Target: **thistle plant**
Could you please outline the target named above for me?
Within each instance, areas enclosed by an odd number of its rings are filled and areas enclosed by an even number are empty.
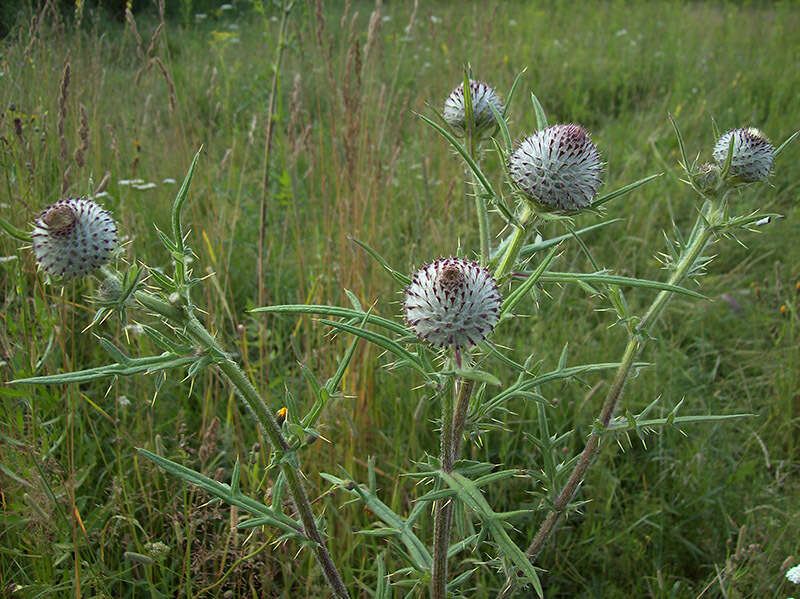
[[[199,308],[192,299],[192,290],[201,280],[192,276],[193,254],[181,221],[181,213],[199,157],[198,151],[173,204],[170,234],[159,231],[162,241],[172,258],[174,273],[170,276],[150,267],[133,265],[123,273],[104,265],[116,247],[116,226],[110,214],[90,199],[72,199],[61,201],[47,208],[35,222],[33,233],[28,236],[4,221],[3,228],[18,239],[31,242],[36,261],[43,270],[63,281],[90,274],[101,267],[103,279],[95,299],[98,308],[92,324],[100,323],[116,311],[124,319],[128,309],[135,307],[154,316],[163,326],[161,331],[148,326],[143,329],[163,353],[157,356],[129,358],[106,337],[99,340],[114,361],[104,366],[76,372],[17,380],[13,383],[59,384],[83,382],[112,377],[161,372],[175,368],[186,368],[189,376],[194,377],[204,369],[215,367],[232,387],[272,446],[273,463],[280,473],[274,485],[271,506],[244,495],[239,488],[239,464],[235,465],[230,484],[221,483],[145,449],[139,449],[140,454],[175,475],[202,488],[214,497],[250,512],[254,517],[245,527],[272,525],[299,544],[310,549],[321,569],[333,596],[343,598],[350,596],[329,551],[305,490],[296,452],[314,432],[315,418],[308,418],[288,439],[263,399],[241,368],[199,319]],[[346,366],[345,361],[336,376],[329,381],[328,394],[333,395]],[[282,504],[287,491],[295,510],[295,515],[285,514]]]
[[[28,235],[0,222],[8,232],[31,243],[39,266],[57,281],[86,276],[100,267],[104,280],[94,300],[98,307],[93,324],[137,308],[151,315],[159,328],[143,329],[163,354],[130,359],[107,338],[99,338],[113,362],[82,371],[18,380],[14,383],[59,384],[184,368],[190,377],[214,367],[235,392],[271,444],[271,469],[276,472],[270,504],[241,493],[238,461],[228,482],[220,482],[142,448],[139,454],[173,474],[253,516],[242,527],[271,526],[312,552],[334,597],[349,597],[356,581],[344,581],[331,554],[320,518],[314,512],[304,487],[300,456],[313,439],[329,399],[335,396],[358,342],[372,343],[387,352],[387,367],[409,375],[409,394],[424,394],[440,407],[438,455],[411,456],[416,464],[406,475],[425,484],[404,516],[391,510],[376,487],[374,462],[368,461],[368,480],[362,483],[345,470],[321,474],[332,489],[363,503],[380,523],[366,532],[390,540],[402,565],[387,574],[382,557],[375,558],[377,582],[368,594],[387,599],[393,584],[402,595],[443,599],[464,592],[476,564],[499,572],[498,598],[529,586],[541,598],[545,592],[536,563],[563,518],[581,506],[580,489],[602,445],[619,435],[645,435],[660,427],[729,420],[746,415],[679,414],[680,402],[663,419],[651,416],[658,399],[637,414],[622,409],[627,381],[648,364],[637,361],[673,295],[703,300],[702,294],[685,286],[689,279],[698,279],[711,262],[708,247],[763,224],[768,216],[759,212],[741,214],[734,196],[743,185],[763,183],[792,136],[776,149],[755,129],[737,129],[719,136],[709,162],[689,161],[678,125],[673,122],[686,184],[694,198],[687,198],[684,210],[698,212],[689,234],[673,233],[662,256],[665,282],[618,275],[598,264],[584,236],[614,223],[606,220],[578,230],[574,222],[579,213],[603,218],[605,205],[657,180],[658,173],[601,194],[605,159],[586,129],[576,124],[549,125],[539,100],[531,96],[537,127],[514,146],[506,117],[519,76],[502,102],[491,87],[473,80],[468,70],[463,81],[445,101],[441,122],[419,115],[463,158],[476,215],[477,248],[454,250],[452,257],[433,259],[410,275],[391,266],[376,249],[356,240],[396,282],[401,306],[388,318],[366,308],[349,292],[350,307],[303,304],[261,306],[252,313],[319,315],[319,322],[350,339],[334,374],[323,386],[310,374],[314,394],[305,413],[293,402],[275,417],[234,358],[203,324],[193,291],[202,281],[192,275],[193,254],[180,216],[200,153],[195,157],[173,205],[170,231],[159,233],[173,265],[171,274],[140,264],[119,271],[108,263],[116,243],[116,227],[108,213],[88,199],[60,201],[43,212]],[[618,361],[570,365],[565,350],[553,370],[543,372],[536,346],[522,361],[501,341],[510,323],[531,308],[528,300],[553,283],[576,285],[604,299],[627,340]],[[550,410],[555,403],[541,389],[549,381],[575,382],[583,373],[611,371],[611,383],[581,453],[564,456],[561,443],[575,431],[552,432]],[[535,458],[523,465],[464,459],[465,448],[492,433],[523,435],[500,424],[516,402],[534,402],[537,410],[536,430],[526,432]],[[538,501],[529,509],[495,511],[483,491],[513,477],[524,481]],[[555,271],[555,265],[572,241],[593,267],[589,273]],[[633,312],[624,293],[653,294],[644,311]],[[488,173],[482,165],[483,152],[495,152],[501,173]],[[545,225],[565,228],[563,235],[544,240]],[[450,566],[468,552],[472,567]],[[490,214],[500,226],[497,236],[490,233]],[[521,546],[512,538],[512,523],[524,540]],[[288,493],[294,509],[288,513],[282,501]]]
[[[493,102],[485,102],[486,88],[475,85],[468,71],[464,82],[447,98],[441,124],[421,114],[422,120],[439,132],[464,160],[477,212],[479,247],[468,259],[457,257],[435,260],[409,277],[390,266],[375,250],[358,241],[405,289],[402,305],[407,328],[364,310],[355,300],[352,308],[302,305],[266,306],[260,312],[317,314],[341,318],[320,322],[377,345],[395,358],[390,367],[415,369],[441,409],[439,459],[423,460],[412,476],[434,483],[432,491],[421,496],[406,518],[394,513],[378,497],[374,482],[362,486],[349,476],[325,475],[330,482],[364,502],[384,527],[371,533],[401,539],[409,567],[396,572],[390,580],[423,595],[426,585],[433,599],[445,599],[469,579],[470,569],[452,578],[449,563],[469,546],[505,575],[498,597],[509,597],[515,590],[530,584],[540,597],[544,594],[535,563],[562,518],[582,504],[577,494],[605,438],[633,433],[643,436],[657,427],[734,419],[746,415],[679,415],[680,402],[665,418],[650,418],[656,400],[638,414],[618,415],[626,383],[646,363],[637,362],[670,298],[677,294],[703,300],[701,293],[683,286],[687,279],[699,277],[712,259],[705,254],[709,245],[764,222],[765,214],[731,214],[731,194],[745,182],[765,179],[775,158],[790,140],[774,152],[764,144],[762,135],[735,133],[717,144],[713,164],[698,166],[687,159],[679,129],[674,123],[687,183],[699,199],[686,210],[698,210],[698,219],[686,238],[677,232],[662,260],[670,275],[662,282],[616,275],[598,265],[582,235],[611,221],[575,231],[572,220],[582,210],[602,217],[605,204],[659,178],[655,174],[599,196],[604,164],[587,130],[576,124],[549,126],[541,103],[532,96],[538,129],[513,148],[504,112]],[[618,362],[568,366],[566,351],[553,372],[537,373],[535,352],[520,364],[503,352],[497,338],[528,296],[548,282],[578,284],[605,297],[629,340]],[[586,372],[607,369],[616,371],[582,453],[564,458],[557,446],[571,431],[552,437],[548,420],[549,401],[538,389],[547,380],[572,380]],[[538,401],[538,433],[530,435],[543,460],[522,470],[502,464],[462,460],[466,429],[473,440],[496,428],[497,417],[512,400]],[[536,515],[524,510],[501,513],[492,510],[481,489],[513,476],[528,477],[541,499]],[[566,240],[574,240],[596,270],[588,273],[568,273],[551,270]],[[482,144],[491,128],[501,135],[491,143],[506,171],[500,188],[481,167]],[[481,531],[453,541],[453,524],[460,509],[481,520]],[[641,315],[630,310],[623,288],[657,293]],[[492,208],[510,230],[496,247],[491,247],[487,216]],[[528,548],[519,548],[507,533],[511,520],[522,518],[530,528]],[[525,245],[542,224],[563,224],[566,235]],[[420,522],[424,503],[433,503],[432,549],[428,551]],[[490,126],[473,112],[478,104],[489,107],[496,121]],[[500,366],[496,373],[482,369],[495,360]],[[501,380],[510,374],[517,378],[511,382]]]

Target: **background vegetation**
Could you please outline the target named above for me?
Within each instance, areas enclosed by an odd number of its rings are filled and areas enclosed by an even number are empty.
[[[199,273],[215,273],[204,285],[208,323],[239,356],[277,411],[289,392],[302,406],[309,396],[299,363],[327,379],[345,345],[311,320],[247,315],[258,304],[258,218],[262,196],[266,199],[267,223],[262,291],[265,303],[346,303],[344,288],[386,317],[400,314],[397,285],[347,238],[351,235],[375,247],[401,272],[478,243],[459,159],[412,112],[439,109],[469,60],[477,75],[505,94],[519,70],[527,68],[522,90],[536,92],[552,122],[578,122],[588,128],[608,163],[606,190],[659,171],[665,176],[607,208],[617,223],[587,239],[601,264],[621,274],[657,278],[663,230],[692,223],[696,207],[675,170],[678,149],[666,114],[678,119],[689,149],[710,159],[713,117],[725,129],[753,123],[779,144],[800,124],[800,12],[796,4],[582,3],[398,3],[317,3],[298,1],[279,78],[268,181],[264,184],[267,113],[280,10],[266,3],[235,2],[231,8],[195,7],[187,0],[171,18],[148,6],[124,23],[89,5],[80,13],[22,6],[0,47],[0,195],[3,216],[22,228],[47,204],[64,195],[82,195],[110,177],[100,200],[119,220],[129,259],[168,264],[154,227],[167,227],[171,200],[195,150],[204,147],[187,215]],[[800,350],[797,144],[779,158],[769,192],[748,192],[735,201],[742,212],[756,207],[785,216],[737,243],[723,243],[702,288],[709,302],[675,298],[643,358],[653,364],[628,386],[623,407],[635,412],[659,396],[664,415],[682,398],[684,413],[753,413],[749,419],[652,436],[608,442],[582,490],[587,505],[565,522],[540,561],[547,597],[786,597],[792,593],[781,572],[800,561]],[[170,380],[153,377],[60,388],[0,387],[0,594],[16,597],[317,597],[327,593],[313,562],[267,530],[237,531],[241,516],[135,457],[135,447],[147,447],[226,482],[236,457],[244,463],[242,487],[254,495],[269,493],[266,447],[249,418],[215,374],[184,382],[178,372]],[[364,482],[367,456],[373,456],[383,500],[399,513],[420,490],[400,475],[427,452],[435,453],[437,408],[399,372],[387,372],[375,348],[361,347],[344,380],[345,393],[324,416],[324,438],[302,457],[317,510],[325,512],[332,550],[354,594],[360,581],[374,586],[374,557],[382,552],[391,567],[401,564],[383,542],[353,532],[371,526],[372,516],[328,489],[317,474],[342,468]],[[91,281],[60,288],[43,284],[27,251],[0,235],[0,372],[3,380],[94,366],[108,361],[91,332],[79,332],[91,321]],[[570,363],[617,361],[625,340],[597,299],[577,287],[553,286],[504,330],[517,358],[533,351],[551,369],[567,343]],[[578,430],[563,451],[579,452],[608,380],[600,372],[579,384],[549,386],[553,423]],[[503,423],[510,432],[492,431],[470,450],[475,458],[534,468],[537,458],[523,431],[535,425],[536,408],[519,402]],[[137,312],[126,326],[112,320],[93,332],[113,337],[133,355],[158,353],[136,325]],[[497,511],[530,505],[529,488],[513,482],[487,496]],[[519,93],[511,108],[511,132],[520,138],[536,123],[527,93]],[[491,597],[501,581],[491,569],[478,568],[468,597]],[[557,266],[560,270],[590,269],[580,251],[570,245]],[[534,521],[520,524],[517,540],[526,546]],[[627,293],[629,303],[645,304],[645,290]],[[578,227],[598,222],[589,215],[578,218]]]

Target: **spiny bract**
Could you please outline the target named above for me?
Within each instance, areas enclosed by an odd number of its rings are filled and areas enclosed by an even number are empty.
[[[32,247],[36,261],[45,272],[62,280],[68,280],[89,274],[107,261],[117,245],[117,227],[109,212],[90,200],[70,198],[59,201],[47,207],[35,221],[32,236]]]
[[[730,169],[729,173],[745,182],[753,182],[765,180],[771,171],[774,160],[774,147],[760,130],[751,127],[732,130],[722,135],[715,145],[713,152],[714,159],[723,167],[728,157],[731,138],[733,138],[733,143]]]
[[[482,81],[470,80],[470,84],[474,129],[477,134],[492,127],[496,121],[490,105],[494,107],[498,114],[502,115],[504,110],[503,103],[493,88]],[[466,123],[466,115],[464,91],[463,83],[452,91],[445,101],[442,117],[450,126],[461,132],[465,131]]]
[[[560,124],[535,132],[520,143],[508,159],[507,168],[512,180],[528,198],[538,202],[547,208],[561,210],[575,210],[587,207],[595,196],[600,185],[603,166],[599,153],[586,131],[577,124]]]
[[[412,281],[405,291],[404,309],[406,321],[419,337],[438,347],[458,348],[472,346],[478,343],[491,333],[498,321],[501,300],[494,277],[477,263],[458,258],[443,258],[435,261],[423,267],[413,275]]]

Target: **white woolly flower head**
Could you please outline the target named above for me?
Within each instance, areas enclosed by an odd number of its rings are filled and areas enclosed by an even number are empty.
[[[774,147],[760,130],[751,127],[732,130],[722,135],[715,145],[713,152],[714,159],[723,167],[727,159],[730,143],[733,137],[733,142],[730,174],[746,182],[753,182],[765,180],[771,171],[774,160]]]
[[[438,347],[458,348],[472,346],[478,343],[491,333],[498,321],[501,299],[495,280],[487,270],[476,263],[459,258],[443,258],[426,265],[414,274],[410,285],[405,290],[404,310],[406,321],[419,337]]]
[[[47,207],[35,221],[32,236],[32,246],[36,262],[46,273],[64,280],[68,280],[89,274],[106,262],[117,245],[117,227],[109,212],[90,200],[71,198],[59,201]]]
[[[475,132],[480,133],[489,129],[495,125],[496,121],[490,105],[502,116],[504,109],[503,102],[492,87],[481,81],[470,80],[470,85],[474,126]],[[442,116],[449,125],[460,132],[464,132],[466,125],[466,115],[464,91],[463,83],[450,93],[445,102]]]
[[[508,158],[507,169],[512,180],[528,198],[538,202],[547,208],[561,210],[575,210],[587,207],[595,196],[602,180],[603,165],[599,152],[587,133],[581,126],[574,124],[559,124],[537,131],[522,141]]]
[[[788,569],[785,575],[787,579],[794,584],[800,584],[800,564]]]

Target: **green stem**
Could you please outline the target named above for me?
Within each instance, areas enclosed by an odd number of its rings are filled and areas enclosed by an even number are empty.
[[[485,200],[478,191],[479,187],[473,177],[475,192],[474,200],[479,228],[480,244],[480,264],[485,267],[488,262],[490,254],[489,226],[488,211]]]
[[[472,394],[474,387],[474,380],[462,380],[459,388],[458,395],[454,411],[452,427],[453,431],[452,436],[454,462],[460,458],[461,444],[466,417]]]
[[[432,599],[446,599],[447,571],[447,553],[449,546],[453,500],[449,498],[437,500],[435,506],[434,529],[433,564],[431,595]],[[453,399],[449,392],[445,392],[442,397],[442,424],[440,441],[441,465],[443,471],[450,473],[454,465],[453,441]]]
[[[282,434],[280,428],[264,400],[238,365],[228,355],[213,336],[199,321],[193,314],[187,312],[145,292],[136,292],[136,299],[149,309],[175,324],[180,325],[191,338],[216,358],[216,365],[233,387],[246,406],[255,416],[260,426],[273,448],[279,455],[280,468],[287,482],[293,502],[302,522],[305,534],[310,541],[312,550],[335,597],[339,599],[349,599],[349,594],[346,588],[318,529],[310,503],[300,479],[300,473],[291,447]]]
[[[708,203],[704,208],[696,223],[689,241],[689,245],[685,249],[676,265],[674,272],[667,281],[669,285],[678,285],[685,279],[713,236],[713,226],[719,223],[722,217],[721,209]],[[656,321],[664,309],[672,294],[670,291],[661,290],[636,327],[637,332],[644,331]],[[706,223],[707,219],[712,228],[708,228]]]
[[[457,379],[456,384],[456,393],[457,397],[454,405],[448,394],[447,399],[443,400],[441,448],[442,470],[448,473],[452,472],[455,462],[460,458],[461,440],[467,412],[474,386],[474,380]],[[453,519],[454,499],[444,499],[437,502],[434,526],[434,566],[432,582],[432,599],[442,599],[446,598],[447,570],[447,552],[449,548]]]
[[[609,425],[621,397],[635,359],[647,341],[647,335],[643,335],[657,320],[666,306],[672,294],[668,291],[660,291],[632,332],[613,382],[607,393],[597,424],[593,429],[585,447],[573,471],[538,530],[527,550],[527,556],[534,562],[555,530],[557,525],[584,479],[586,473],[599,449],[600,438]],[[688,244],[683,251],[668,282],[673,285],[679,285],[690,273],[714,234],[714,227],[722,222],[722,212],[720,208],[707,203],[694,226]],[[510,596],[514,589],[514,580],[509,576],[497,599],[505,599]]]
[[[518,219],[521,226],[515,226],[511,241],[507,246],[502,258],[495,272],[495,279],[499,280],[503,276],[509,273],[515,264],[525,238],[531,227],[526,224],[533,214],[533,212],[529,205],[525,202]]]
[[[490,258],[490,240],[488,210],[486,202],[481,193],[482,187],[474,173],[468,168],[469,174],[469,178],[472,182],[472,186],[474,195],[474,202],[478,224],[479,232],[480,256],[480,262],[481,266],[486,266]],[[480,155],[479,142],[471,128],[466,134],[467,147],[467,151],[474,162],[479,165],[479,153]]]

